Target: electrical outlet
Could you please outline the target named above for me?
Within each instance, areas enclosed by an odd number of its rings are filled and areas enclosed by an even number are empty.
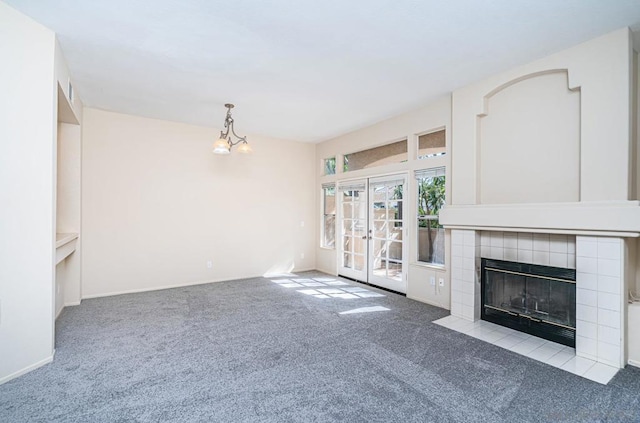
[[[444,278],[439,278],[439,285],[440,287],[444,287],[445,283],[444,282]]]
[[[432,276],[430,278],[430,284],[431,286],[435,286],[435,278],[436,277]]]
[[[206,264],[207,266],[207,268],[211,269],[213,264],[212,265],[212,261],[210,260],[208,260]]]

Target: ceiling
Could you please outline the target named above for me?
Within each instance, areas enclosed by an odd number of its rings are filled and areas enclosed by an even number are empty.
[[[625,26],[640,29],[640,0],[314,0],[106,0],[3,0],[57,33],[78,93],[87,106],[131,114],[214,127],[222,126],[226,102],[235,103],[234,115],[238,132],[310,142],[321,141],[371,124],[424,105],[450,91],[497,72],[536,59]]]

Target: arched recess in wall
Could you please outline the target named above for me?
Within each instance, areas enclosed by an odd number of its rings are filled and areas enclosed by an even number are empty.
[[[477,175],[479,199],[480,204],[507,204],[569,202],[580,201],[580,88],[570,88],[567,69],[546,71],[527,75],[499,86],[484,97],[484,112],[478,115],[477,125]]]

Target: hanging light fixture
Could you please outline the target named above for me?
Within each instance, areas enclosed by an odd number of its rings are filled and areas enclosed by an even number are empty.
[[[232,147],[238,144],[242,144],[238,148],[238,152],[246,154],[253,152],[245,137],[241,137],[236,134],[234,128],[234,121],[231,115],[231,110],[235,106],[232,104],[225,104],[227,111],[224,126],[225,130],[220,132],[220,138],[213,144],[213,153],[216,154],[225,155],[230,153]],[[238,138],[233,142],[232,137]]]

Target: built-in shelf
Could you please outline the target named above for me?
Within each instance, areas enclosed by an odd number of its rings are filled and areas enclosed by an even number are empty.
[[[56,265],[58,264],[75,251],[78,237],[79,235],[76,233],[56,233]]]

